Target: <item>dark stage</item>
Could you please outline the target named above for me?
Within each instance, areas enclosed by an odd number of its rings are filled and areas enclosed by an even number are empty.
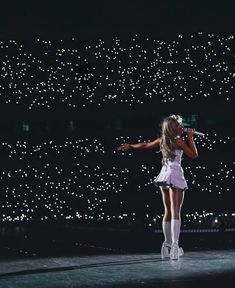
[[[34,287],[131,287],[216,287],[231,286],[235,279],[235,265],[234,260],[235,254],[235,250],[220,250],[216,251],[191,251],[186,253],[184,257],[177,261],[162,261],[159,253],[123,254],[100,255],[90,256],[58,257],[50,257],[29,259],[1,261],[0,278],[0,287],[17,287],[21,288]]]
[[[80,227],[74,224],[70,225],[54,224],[47,225],[33,225],[13,227],[5,227],[2,232],[1,242],[0,279],[0,287],[89,287],[211,287],[221,287],[230,285],[235,279],[235,232],[227,231],[220,232],[213,230],[205,232],[194,230],[182,232],[180,243],[186,252],[178,261],[170,260],[162,260],[160,256],[160,246],[163,239],[161,231],[131,231],[127,229],[121,229],[102,227]]]

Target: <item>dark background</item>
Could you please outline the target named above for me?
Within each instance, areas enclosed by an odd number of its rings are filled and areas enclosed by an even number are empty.
[[[83,33],[82,36],[90,37],[108,35],[129,35],[136,32],[153,35],[160,37],[167,37],[180,32],[190,33],[202,30],[206,32],[227,33],[234,33],[234,25],[233,11],[234,5],[233,1],[159,1],[114,1],[102,0],[98,2],[92,1],[19,1],[10,1],[2,3],[1,16],[1,33],[10,35],[14,37],[25,37],[27,38],[31,36],[56,37],[60,38],[73,36],[78,33]]]

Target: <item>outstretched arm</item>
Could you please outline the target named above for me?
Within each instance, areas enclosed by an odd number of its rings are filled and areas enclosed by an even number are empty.
[[[133,149],[150,149],[155,148],[160,146],[161,141],[161,137],[158,138],[150,142],[146,142],[146,143],[144,142],[135,144],[131,144],[125,143],[120,145],[117,149],[117,150],[126,151]]]

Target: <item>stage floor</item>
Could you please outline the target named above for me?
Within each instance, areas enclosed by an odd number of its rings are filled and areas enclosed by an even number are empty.
[[[103,255],[97,255],[61,257],[32,257],[20,259],[0,259],[0,287],[8,288],[36,288],[40,287],[47,288],[77,287],[81,288],[94,287],[136,287],[196,287],[230,287],[235,279],[235,249],[231,250],[199,251],[193,251],[185,252],[185,255],[177,261],[161,260],[160,253],[148,253],[118,254],[114,253]]]

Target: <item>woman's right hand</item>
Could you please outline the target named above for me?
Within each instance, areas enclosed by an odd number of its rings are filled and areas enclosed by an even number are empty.
[[[191,128],[188,128],[187,130],[187,134],[188,138],[193,138],[193,136],[195,129]]]
[[[125,143],[123,144],[121,144],[117,149],[117,150],[126,151],[130,150],[132,148],[131,145],[132,144]]]

